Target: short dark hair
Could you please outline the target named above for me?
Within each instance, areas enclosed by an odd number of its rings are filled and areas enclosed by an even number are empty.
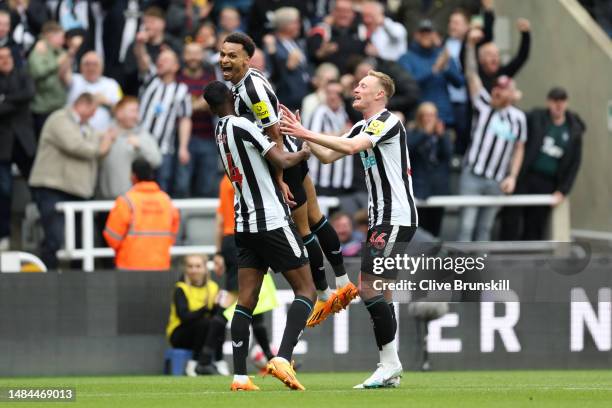
[[[547,97],[548,100],[566,100],[568,99],[568,95],[567,91],[563,88],[558,86],[553,88],[548,92]]]
[[[144,16],[149,17],[153,17],[165,20],[165,17],[163,9],[157,6],[149,6],[144,10],[143,15]]]
[[[204,98],[209,105],[212,110],[215,111],[222,107],[227,101],[232,99],[232,94],[230,90],[223,82],[219,81],[212,81],[204,88],[203,95]]]
[[[238,32],[234,32],[225,37],[224,43],[228,42],[230,43],[241,44],[249,57],[250,59],[254,55],[256,47],[254,42],[251,37],[243,33]]]
[[[137,158],[132,162],[131,169],[133,176],[139,181],[150,181],[154,180],[153,169],[151,165],[146,159],[142,158]]]

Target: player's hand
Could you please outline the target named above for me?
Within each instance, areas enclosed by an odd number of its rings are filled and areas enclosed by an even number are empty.
[[[523,18],[519,18],[516,23],[517,25],[518,30],[523,33],[525,32],[529,32],[531,28],[530,25],[530,21],[527,19]]]
[[[302,146],[301,151],[303,156],[303,160],[308,160],[311,154],[311,150],[309,144],[306,142],[304,142]]]
[[[180,148],[179,151],[179,156],[178,154],[180,164],[182,165],[186,165],[189,163],[190,159],[190,154],[187,148]]]
[[[294,201],[294,197],[290,190],[288,185],[284,182],[282,181],[281,180],[280,185],[281,192],[285,201],[289,206],[291,208],[295,207],[298,204]]]
[[[302,126],[297,116],[292,112],[285,106],[281,104],[281,109],[283,114],[280,127],[281,133],[285,134],[292,135],[299,138],[303,138],[306,129]]]
[[[224,274],[226,269],[225,265],[224,258],[221,254],[216,254],[213,259],[214,265],[214,271],[215,275],[219,277],[223,275]]]
[[[505,178],[504,178],[500,184],[500,187],[502,191],[506,194],[511,194],[514,192],[516,184],[516,180],[514,176],[509,176]]]

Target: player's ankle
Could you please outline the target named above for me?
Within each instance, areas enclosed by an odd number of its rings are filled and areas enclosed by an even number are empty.
[[[345,275],[337,276],[336,276],[335,280],[336,284],[336,288],[340,288],[345,286],[350,283],[351,283],[349,279],[347,274],[343,274]]]
[[[235,382],[240,384],[244,384],[248,383],[249,379],[248,375],[239,375],[235,374],[233,380]]]
[[[322,301],[327,301],[333,294],[333,290],[330,288],[328,287],[324,290],[316,290],[318,299]]]

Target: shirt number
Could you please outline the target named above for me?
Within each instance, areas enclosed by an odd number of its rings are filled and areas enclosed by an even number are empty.
[[[234,166],[233,159],[230,153],[226,153],[226,157],[228,165],[229,177],[232,182],[236,182],[241,185],[243,177],[238,167]]]

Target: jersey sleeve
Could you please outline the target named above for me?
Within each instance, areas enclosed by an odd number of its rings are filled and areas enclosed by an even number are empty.
[[[371,142],[373,147],[388,141],[395,135],[399,134],[399,130],[398,127],[402,125],[395,116],[389,115],[383,118],[383,114],[379,118],[372,120],[368,125],[368,126],[360,133],[368,137]]]
[[[490,96],[486,89],[485,90],[484,85],[476,96],[475,94],[472,98],[472,103],[474,107],[475,108],[480,111],[489,107],[490,105]]]
[[[259,125],[264,128],[271,126],[279,122],[280,116],[277,97],[265,84],[263,80],[251,74],[249,80],[245,81],[245,87],[248,98],[244,101],[253,114],[258,124]]]
[[[234,128],[234,132],[239,134],[240,137],[247,142],[251,143],[259,152],[263,157],[267,154],[270,149],[276,145],[276,143],[270,140],[267,136],[263,134],[261,130],[251,122],[246,119],[241,118],[240,127]]]

